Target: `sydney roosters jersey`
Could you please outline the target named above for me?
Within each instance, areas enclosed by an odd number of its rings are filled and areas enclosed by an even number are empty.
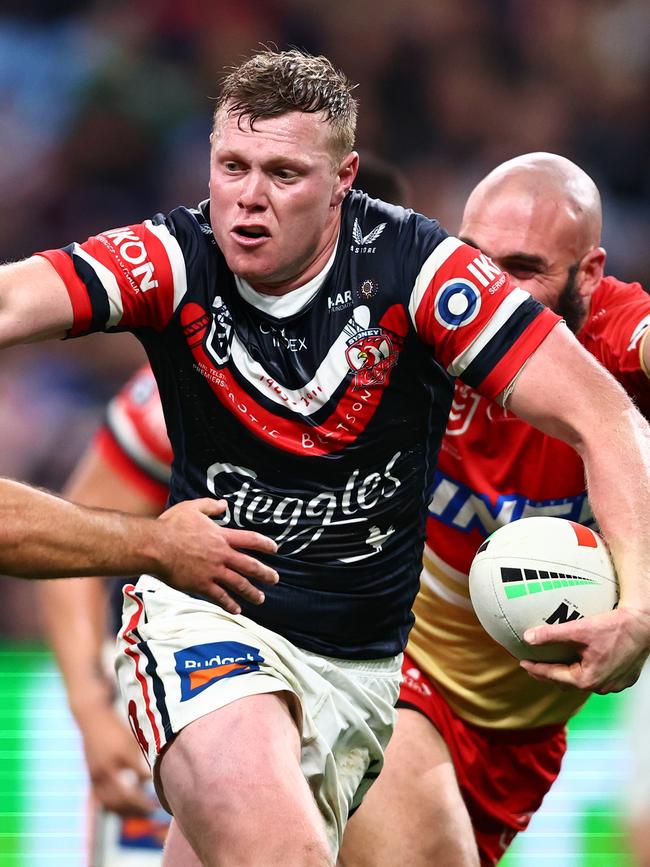
[[[442,438],[457,376],[492,399],[498,396],[559,319],[510,282],[482,253],[447,235],[436,222],[353,191],[344,201],[339,239],[327,271],[311,293],[310,284],[280,298],[261,295],[232,275],[213,237],[206,203],[194,211],[182,208],[139,224],[106,232],[82,244],[44,253],[67,284],[74,310],[73,336],[96,330],[131,330],[147,351],[158,384],[174,455],[169,502],[212,495],[228,501],[221,524],[261,532],[278,542],[278,554],[267,558],[280,574],[280,583],[266,592],[264,606],[242,605],[243,613],[308,650],[339,657],[367,658],[391,655],[402,650],[412,621],[411,608],[420,570],[426,510],[439,443]]]
[[[409,651],[419,665],[435,679],[456,711],[472,723],[510,728],[564,722],[584,701],[585,695],[576,691],[564,691],[531,679],[508,654],[485,633],[473,613],[469,599],[467,573],[476,550],[487,536],[504,524],[530,515],[553,515],[592,525],[594,520],[586,497],[584,467],[578,454],[562,441],[546,436],[465,385],[458,382],[436,472],[427,523],[421,591],[415,605],[416,623],[410,638]],[[577,338],[619,380],[646,416],[650,417],[650,382],[641,362],[641,348],[650,330],[650,297],[639,284],[624,284],[607,276],[592,297],[589,317]]]

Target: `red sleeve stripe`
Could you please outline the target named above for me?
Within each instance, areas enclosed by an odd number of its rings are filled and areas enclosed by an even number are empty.
[[[149,231],[156,236],[163,246],[167,254],[172,275],[173,287],[173,312],[177,309],[187,291],[187,280],[185,262],[179,243],[164,224],[155,224],[150,220],[146,220],[144,224]]]
[[[434,279],[437,272],[459,247],[464,246],[463,242],[454,237],[446,237],[433,251],[424,263],[416,279],[409,301],[409,314],[417,331],[416,315],[419,307]]]
[[[122,295],[117,281],[113,273],[98,260],[92,256],[78,244],[76,242],[73,246],[73,256],[77,256],[85,261],[94,272],[98,280],[105,292],[107,297],[109,310],[109,316],[105,326],[107,328],[116,326],[120,324],[124,314]]]
[[[446,369],[451,375],[460,376],[514,314],[516,310],[530,298],[530,294],[516,286],[504,299],[492,315],[483,329],[467,348],[456,357]]]
[[[67,335],[73,337],[87,332],[91,325],[93,313],[92,308],[85,285],[76,272],[71,256],[71,247],[66,250],[58,249],[45,251],[37,254],[48,260],[59,274],[65,285],[69,295],[73,310],[73,325]]]

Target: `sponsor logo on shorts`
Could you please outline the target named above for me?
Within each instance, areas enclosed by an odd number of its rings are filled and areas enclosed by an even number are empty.
[[[571,586],[592,584],[597,583],[592,579],[579,575],[532,569],[524,569],[513,567],[501,567],[501,578],[504,585],[504,590],[507,598],[513,598],[550,590],[559,589]]]
[[[264,660],[260,653],[259,649],[239,642],[225,641],[196,645],[175,652],[176,669],[181,681],[181,701],[185,701],[199,694],[216,681],[259,670],[260,665]]]

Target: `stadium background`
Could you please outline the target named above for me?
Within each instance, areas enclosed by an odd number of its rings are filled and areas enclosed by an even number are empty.
[[[144,0],[137,3],[66,0],[4,0],[0,12],[0,256],[7,261],[183,204],[193,204],[207,195],[207,161],[211,106],[221,68],[242,58],[261,44],[296,45],[327,54],[357,82],[361,106],[358,145],[395,163],[410,184],[409,204],[455,229],[465,196],[477,179],[502,159],[531,150],[551,150],[577,160],[594,178],[603,192],[608,272],[650,285],[650,112],[650,5],[644,0],[407,0],[396,4],[370,0]],[[5,579],[0,610],[0,867],[80,866],[83,834],[83,764],[53,664],[43,644],[36,586]],[[0,473],[59,489],[101,418],[104,405],[143,358],[138,344],[128,336],[111,336],[8,350],[0,358]],[[592,699],[571,727],[571,749],[560,779],[528,833],[517,842],[507,864],[625,865],[625,788],[631,762],[626,725],[638,689],[619,696]]]

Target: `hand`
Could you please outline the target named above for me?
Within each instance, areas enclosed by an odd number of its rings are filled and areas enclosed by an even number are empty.
[[[122,815],[150,815],[157,807],[157,803],[147,796],[140,784],[150,778],[150,773],[129,727],[110,705],[96,706],[92,711],[87,708],[84,721],[80,723],[86,760],[95,797],[107,809]]]
[[[567,685],[602,694],[621,691],[636,682],[644,662],[650,652],[650,613],[620,606],[611,611],[567,623],[541,626],[526,631],[524,638],[530,645],[539,645],[557,641],[575,643],[578,660],[569,664],[542,663],[523,660],[519,663],[534,679],[559,685]]]
[[[163,569],[157,573],[164,581],[179,590],[195,592],[210,598],[231,614],[240,614],[241,608],[224,587],[254,604],[262,604],[265,594],[250,582],[249,578],[271,585],[276,584],[280,577],[275,570],[237,549],[246,549],[275,554],[277,546],[273,540],[255,532],[219,527],[211,518],[223,513],[226,507],[226,502],[205,498],[178,504],[161,515],[157,522],[164,525]]]

